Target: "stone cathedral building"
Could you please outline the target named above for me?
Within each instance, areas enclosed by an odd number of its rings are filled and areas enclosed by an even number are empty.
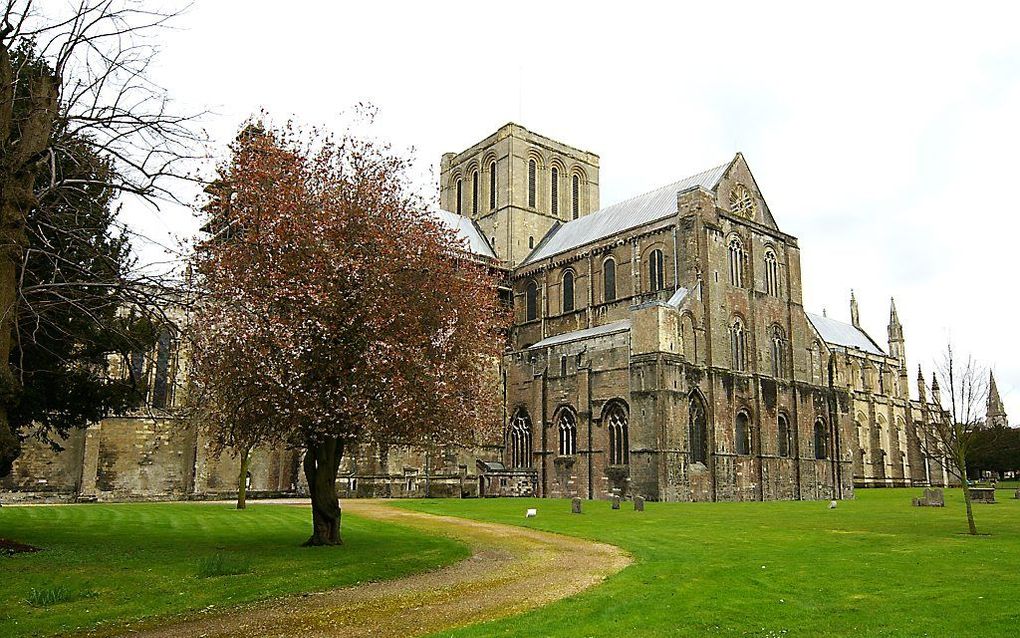
[[[664,500],[828,499],[850,497],[855,486],[944,485],[950,480],[941,463],[922,454],[916,424],[923,414],[921,402],[910,400],[904,330],[892,304],[885,348],[861,328],[856,301],[851,294],[849,324],[804,309],[798,239],[780,228],[743,156],[630,199],[600,208],[598,156],[510,124],[464,151],[443,155],[440,179],[441,207],[474,222],[464,232],[474,246],[482,242],[506,266],[515,319],[502,371],[506,418],[501,466],[519,475],[526,470],[538,495],[604,498],[614,493]],[[499,471],[480,465],[483,492],[487,478],[504,480]]]
[[[930,408],[923,395],[910,399],[904,330],[893,304],[882,345],[862,329],[852,292],[848,323],[804,310],[798,239],[781,228],[743,156],[616,204],[600,206],[599,157],[510,123],[466,150],[441,157],[439,220],[464,240],[457,251],[499,273],[501,298],[513,307],[514,321],[499,372],[504,400],[503,439],[424,450],[367,441],[354,448],[341,465],[340,496],[458,496],[527,495],[603,498],[616,494],[671,501],[851,498],[855,487],[945,485],[951,480],[940,460],[923,454],[918,425]],[[232,492],[236,462],[212,457],[200,431],[174,420],[172,391],[137,413],[107,420],[74,435],[59,455],[41,444],[30,445],[0,489],[10,494],[98,498],[203,498]],[[255,494],[294,494],[302,491],[299,452],[292,450],[257,450],[249,483]],[[156,388],[185,386],[176,349],[168,342],[137,362]]]

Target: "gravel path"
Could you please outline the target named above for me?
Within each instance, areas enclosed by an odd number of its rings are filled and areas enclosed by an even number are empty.
[[[387,506],[384,501],[351,500],[343,502],[345,513],[391,522],[454,538],[472,548],[472,557],[448,567],[399,579],[307,595],[293,596],[242,607],[226,613],[217,613],[147,631],[130,630],[128,635],[166,638],[189,636],[300,636],[304,638],[327,636],[390,638],[416,636],[516,614],[583,591],[630,564],[631,558],[614,546],[524,528],[420,513]]]

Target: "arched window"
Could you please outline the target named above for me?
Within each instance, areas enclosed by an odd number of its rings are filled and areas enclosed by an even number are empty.
[[[765,286],[767,294],[774,296],[779,296],[779,287],[778,264],[775,252],[770,249],[765,252]]]
[[[736,371],[746,371],[746,337],[744,327],[741,319],[737,316],[734,320],[730,328],[731,354],[732,368]]]
[[[785,333],[779,325],[772,326],[771,343],[772,373],[774,377],[781,378],[785,376],[786,366],[785,358],[786,344]]]
[[[607,427],[610,455],[609,461],[611,465],[624,465],[628,463],[629,455],[628,424],[628,419],[625,407],[620,402],[613,402],[607,410],[604,417]]]
[[[815,421],[814,428],[814,437],[815,459],[824,459],[828,458],[828,435],[825,421],[820,417]]]
[[[538,287],[536,281],[529,281],[526,288],[526,321],[535,321],[538,317]]]
[[[750,418],[746,412],[741,411],[736,417],[735,426],[735,441],[736,453],[739,455],[749,455],[751,452],[751,437]]]
[[[472,175],[472,214],[478,214],[479,194],[479,175],[477,170],[475,170]]]
[[[570,409],[565,408],[560,411],[558,422],[559,446],[559,456],[570,456],[576,454],[576,443],[577,437],[576,418],[574,414]]]
[[[691,462],[707,464],[708,458],[708,443],[707,420],[705,405],[699,394],[693,392],[689,400],[689,439],[691,458]]]
[[[575,174],[572,178],[572,219],[578,219],[579,215],[580,204],[579,200],[580,196],[580,177]]]
[[[649,291],[654,292],[665,289],[664,272],[664,256],[662,250],[656,249],[651,252],[649,259]]]
[[[534,208],[536,207],[537,192],[537,162],[533,159],[529,160],[528,169],[528,203],[529,207]]]
[[[608,258],[603,263],[603,294],[604,302],[608,302],[615,301],[617,296],[616,285],[616,266],[614,258]]]
[[[531,453],[531,422],[526,410],[519,408],[515,413],[511,420],[508,436],[508,444],[511,468],[528,468],[532,466]]]
[[[791,431],[788,419],[785,414],[780,413],[777,418],[778,444],[778,455],[781,457],[787,457],[791,456],[793,446],[792,445]]]
[[[534,236],[529,236],[528,241],[528,245],[529,249],[533,249],[534,247]]]
[[[156,347],[155,364],[151,406],[155,408],[162,409],[172,402],[172,373],[175,345],[172,330],[167,326],[163,326],[159,332]]]
[[[557,216],[559,212],[558,199],[559,192],[558,181],[559,170],[554,166],[551,170],[550,185],[550,193],[551,211],[552,215]]]
[[[572,312],[575,306],[574,299],[574,274],[572,270],[568,270],[563,273],[561,293],[562,291],[562,312]]]
[[[489,170],[490,171],[489,178],[489,203],[490,209],[495,209],[497,204],[497,197],[496,193],[497,189],[496,166],[496,162],[494,161],[490,163]]]
[[[456,179],[456,214],[462,214],[462,210],[463,184],[461,179]]]
[[[743,281],[744,261],[745,257],[743,248],[739,239],[733,238],[729,244],[729,258],[730,280],[731,285],[738,287],[743,287]]]
[[[878,383],[878,394],[885,394],[885,366],[882,364],[880,364],[877,371]]]

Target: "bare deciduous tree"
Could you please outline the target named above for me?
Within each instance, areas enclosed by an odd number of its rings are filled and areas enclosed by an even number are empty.
[[[969,533],[974,535],[978,533],[973,514],[972,501],[967,469],[967,457],[977,439],[976,434],[984,423],[988,372],[969,356],[964,363],[957,361],[951,344],[947,344],[943,359],[938,365],[931,384],[930,405],[925,405],[919,439],[924,453],[930,457],[945,459],[947,471],[959,477],[963,489]],[[948,396],[948,405],[943,401],[942,388]],[[921,391],[922,400],[927,394],[922,384]]]
[[[154,38],[180,12],[155,10],[136,0],[86,0],[40,7],[30,0],[5,0],[0,17],[0,400],[0,475],[5,474],[19,451],[19,424],[10,415],[27,381],[19,364],[19,327],[25,321],[59,334],[61,324],[49,320],[60,306],[110,330],[109,313],[95,312],[106,304],[127,305],[158,314],[163,302],[174,296],[163,277],[133,270],[129,261],[108,264],[111,276],[96,280],[96,269],[80,267],[91,258],[95,262],[111,258],[94,240],[96,236],[65,222],[75,217],[46,214],[99,198],[105,207],[119,194],[131,194],[153,202],[181,200],[174,182],[195,178],[196,160],[206,155],[205,135],[196,129],[196,115],[175,113],[165,91],[151,81],[148,71],[158,46]],[[53,275],[47,279],[27,281],[24,275],[32,259],[49,263]],[[68,247],[73,245],[79,259],[68,259]],[[80,171],[83,157],[94,164]]]

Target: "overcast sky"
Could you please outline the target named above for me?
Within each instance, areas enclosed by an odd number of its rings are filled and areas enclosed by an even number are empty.
[[[848,321],[848,291],[856,291],[864,327],[884,347],[890,298],[894,296],[905,331],[912,390],[919,362],[929,374],[947,339],[993,368],[1013,423],[1020,421],[1020,342],[1012,325],[1020,316],[1016,237],[1020,228],[1016,151],[1020,146],[1020,14],[1006,4],[939,8],[933,3],[851,3],[836,11],[830,3],[663,3],[471,2],[345,3],[301,1],[199,0],[165,39],[154,75],[181,107],[216,111],[205,121],[220,153],[246,117],[265,107],[275,118],[336,126],[358,101],[370,101],[380,110],[373,133],[402,148],[413,147],[422,170],[436,169],[442,152],[462,150],[509,121],[601,156],[601,204],[607,205],[729,160],[743,151],[781,229],[800,239],[806,308]],[[170,234],[188,237],[198,225],[190,211],[165,209],[157,213],[130,205],[126,218],[142,232],[165,242]],[[160,258],[150,245],[141,252],[147,260]]]

